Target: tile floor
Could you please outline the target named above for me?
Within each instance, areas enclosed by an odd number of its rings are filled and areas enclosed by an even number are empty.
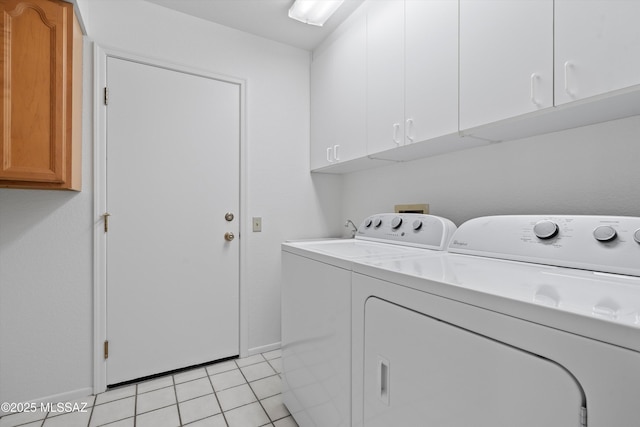
[[[257,427],[261,426],[280,427],[298,427],[281,401],[281,353],[279,349],[245,358],[227,361],[118,388],[74,402],[88,404],[85,412],[62,413],[53,411],[11,414],[0,418],[0,427],[158,427]]]

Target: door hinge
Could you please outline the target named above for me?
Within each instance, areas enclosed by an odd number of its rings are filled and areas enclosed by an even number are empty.
[[[108,359],[109,355],[109,342],[110,341],[106,340],[104,342],[104,359]]]
[[[580,427],[587,427],[587,408],[585,407],[581,407],[580,410]]]
[[[108,87],[105,87],[104,90],[104,104],[107,105],[108,105],[109,99],[109,92]]]
[[[107,233],[109,228],[109,218],[111,215],[111,214],[107,212],[103,214],[103,220],[104,232]]]

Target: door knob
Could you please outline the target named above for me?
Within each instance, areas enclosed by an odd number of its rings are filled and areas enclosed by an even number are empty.
[[[230,241],[234,240],[235,237],[233,233],[231,232],[226,232],[224,236],[225,240],[230,242]]]

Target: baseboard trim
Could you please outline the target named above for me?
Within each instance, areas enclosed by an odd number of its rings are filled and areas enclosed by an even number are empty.
[[[281,348],[281,342],[277,342],[270,344],[266,345],[252,348],[248,349],[248,356],[252,356],[253,355],[271,351],[276,350]]]

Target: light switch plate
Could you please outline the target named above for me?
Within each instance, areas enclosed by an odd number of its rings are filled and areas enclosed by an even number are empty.
[[[262,230],[262,218],[260,217],[253,217],[252,223],[253,225],[253,232],[261,232]]]

